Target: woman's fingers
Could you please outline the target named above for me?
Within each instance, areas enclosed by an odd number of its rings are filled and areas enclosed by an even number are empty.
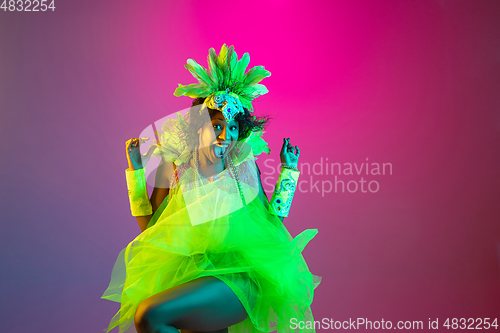
[[[288,141],[287,151],[292,153],[295,154],[296,154],[297,150],[298,147],[296,146],[292,146],[290,142]]]
[[[285,137],[283,140],[282,150],[281,148],[281,153],[284,154],[286,152],[287,148],[287,140]]]
[[[284,140],[282,148],[282,152],[284,153],[289,152],[295,155],[299,153],[299,148],[296,146],[292,146],[290,142],[290,138],[284,138]]]
[[[126,149],[129,153],[130,152],[132,151],[133,143],[133,138],[132,138],[127,141],[126,142]]]
[[[293,146],[292,146],[290,142],[290,138],[284,138],[282,149],[282,153],[284,154],[288,153],[292,153],[292,154],[297,156],[300,155],[300,150],[298,146],[297,145]]]
[[[127,141],[126,140],[126,145],[129,146],[136,147],[140,145],[140,143],[145,143],[148,139],[149,141],[149,137],[144,137],[142,138],[132,138]]]
[[[149,137],[144,137],[140,138],[132,138],[127,141],[126,140],[126,145],[138,146],[140,143],[144,143],[150,139]]]
[[[138,147],[138,138],[132,138],[126,141],[126,149],[128,153],[130,153],[132,152],[134,148]]]

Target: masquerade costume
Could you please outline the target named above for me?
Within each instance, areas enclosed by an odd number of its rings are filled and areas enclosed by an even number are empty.
[[[179,85],[174,96],[207,97],[200,107],[192,107],[188,114],[166,121],[159,136],[160,144],[153,154],[173,162],[175,171],[169,182],[169,193],[153,215],[146,229],[120,252],[113,268],[110,284],[101,298],[121,303],[121,308],[111,321],[106,332],[119,325],[119,332],[136,332],[133,321],[136,308],[143,300],[159,292],[204,276],[213,276],[225,282],[234,292],[248,313],[248,318],[237,324],[229,327],[229,332],[315,332],[314,328],[291,328],[291,319],[301,322],[314,320],[310,308],[315,290],[322,278],[311,273],[301,253],[306,245],[318,233],[317,229],[307,229],[293,238],[276,215],[287,216],[299,172],[284,168],[272,200],[277,205],[266,206],[259,197],[260,173],[255,161],[262,152],[271,153],[262,137],[262,130],[253,132],[245,139],[237,141],[235,147],[227,153],[223,152],[226,169],[220,173],[208,178],[201,175],[198,169],[198,137],[189,127],[194,118],[208,115],[208,108],[220,110],[228,122],[246,109],[252,112],[252,100],[268,92],[259,82],[271,74],[261,66],[256,66],[244,73],[249,63],[248,52],[239,61],[232,46],[228,48],[224,43],[218,56],[212,48],[209,52],[208,70],[189,59],[185,66],[200,83],[185,86]],[[133,190],[138,182],[144,184],[143,168],[132,172],[141,176],[135,177],[127,169],[127,181],[132,212],[135,216],[151,214],[144,196],[144,185],[139,192]],[[196,169],[189,163],[192,158]]]

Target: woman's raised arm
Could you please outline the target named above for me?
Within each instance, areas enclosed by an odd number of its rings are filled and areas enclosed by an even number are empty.
[[[257,167],[258,173],[259,187],[260,187],[258,195],[260,199],[263,203],[266,209],[267,210],[269,206],[269,200],[263,188],[263,187],[261,179],[261,172],[256,162],[255,162]],[[282,223],[284,221],[284,217],[278,216]]]
[[[141,232],[147,229],[147,227],[153,215],[158,208],[169,194],[169,179],[173,174],[174,170],[172,162],[166,162],[162,160],[156,171],[155,182],[155,186],[152,192],[150,200],[152,207],[152,214],[144,216],[136,216]]]
[[[150,200],[152,208],[152,214],[140,216],[136,216],[141,231],[145,231],[154,213],[158,208],[169,193],[169,178],[173,175],[174,169],[172,162],[166,162],[162,160],[156,171],[155,184]],[[145,155],[140,155],[140,144],[146,142],[150,138],[132,138],[126,142],[126,154],[129,167],[129,170],[135,170],[142,169],[147,163],[156,147],[153,145]]]
[[[300,149],[296,146],[291,146],[289,138],[284,138],[282,148],[280,154],[280,159],[282,164],[282,168],[292,169],[292,170],[296,171],[296,179],[298,176],[298,159],[300,155]],[[293,186],[293,190],[290,194],[290,189],[285,191],[280,190],[285,193],[276,192],[276,188],[273,192],[272,197],[270,202],[267,198],[263,200],[263,189],[262,184],[260,180],[260,169],[259,172],[259,178],[260,186],[259,197],[261,197],[261,200],[266,201],[265,206],[269,207],[271,201],[274,203],[279,202],[286,202],[286,205],[282,207],[273,207],[273,212],[274,209],[283,210],[283,215],[288,215],[288,211],[290,207],[290,202],[288,201],[292,199],[295,191],[295,186]],[[280,216],[276,213],[279,219],[283,222],[284,220],[284,216]],[[279,197],[283,195],[292,197],[286,199],[285,199]],[[281,173],[278,180],[279,182],[281,178]],[[290,181],[289,179],[286,181]]]

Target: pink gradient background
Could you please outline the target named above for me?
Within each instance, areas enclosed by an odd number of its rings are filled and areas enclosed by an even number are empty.
[[[363,177],[381,184],[378,193],[296,193],[290,216],[284,221],[293,236],[310,227],[320,231],[303,252],[311,271],[324,279],[316,290],[312,309],[316,320],[324,318],[405,321],[439,319],[441,324],[446,318],[493,318],[500,315],[500,1],[292,1],[284,0],[241,2],[219,1],[56,1],[56,12],[22,13],[0,11],[0,55],[1,211],[2,233],[1,315],[3,332],[101,332],[120,305],[99,298],[107,286],[116,255],[141,231],[130,214],[125,181],[125,141],[161,117],[189,106],[190,98],[172,96],[178,83],[189,84],[195,81],[183,66],[190,57],[205,66],[209,47],[219,50],[222,44],[234,45],[238,55],[250,52],[250,66],[264,65],[273,75],[262,82],[271,92],[255,101],[256,113],[276,117],[265,135],[273,153],[259,159],[262,172],[270,171],[263,162],[277,165],[283,136],[301,147],[300,163],[336,162],[341,163],[392,163],[393,175]],[[315,175],[304,170],[300,180],[308,181],[333,181],[332,175]],[[346,182],[362,176],[339,176]],[[275,182],[276,173],[266,182]]]

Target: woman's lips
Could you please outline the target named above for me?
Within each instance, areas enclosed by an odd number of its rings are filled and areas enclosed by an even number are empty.
[[[225,157],[229,150],[230,146],[230,145],[222,143],[217,143],[212,145],[213,146],[212,149],[213,153],[216,158],[221,159]]]

